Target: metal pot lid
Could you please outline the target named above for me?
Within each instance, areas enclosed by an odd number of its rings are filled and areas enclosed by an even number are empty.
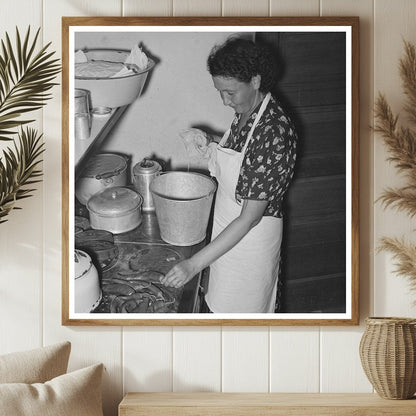
[[[116,154],[106,153],[108,154],[99,154],[94,156],[89,160],[88,164],[81,173],[81,177],[88,178],[104,179],[110,177],[119,175],[122,172],[127,168],[127,163],[124,157]]]
[[[112,233],[108,231],[104,230],[100,230],[90,229],[91,230],[86,230],[76,236],[75,241],[75,245],[81,247],[82,243],[86,243],[98,241],[106,241],[112,243],[114,243],[114,237]]]
[[[157,172],[161,170],[161,166],[158,162],[145,158],[143,160],[135,165],[133,169],[133,173],[134,175],[139,174],[149,174]]]
[[[74,259],[75,279],[76,279],[80,278],[87,274],[91,269],[93,265],[92,262],[91,257],[85,252],[84,251],[75,249],[74,254]]]
[[[141,195],[132,189],[125,187],[109,187],[111,188],[106,188],[100,192],[92,196],[87,203],[87,207],[89,211],[99,215],[112,217],[127,213],[135,210],[141,206],[143,202],[143,199]]]

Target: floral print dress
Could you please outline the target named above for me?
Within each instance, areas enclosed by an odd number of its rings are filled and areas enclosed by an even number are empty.
[[[264,215],[283,218],[282,204],[284,196],[292,180],[296,158],[297,135],[291,120],[286,114],[277,100],[272,96],[263,115],[254,130],[252,138],[247,148],[241,168],[236,190],[236,198],[239,202],[243,199],[268,200]],[[242,114],[236,114],[231,126],[230,134],[224,147],[230,148],[236,151],[241,151],[245,143],[248,134],[259,110],[260,104],[251,115],[249,119],[238,133],[238,124]]]

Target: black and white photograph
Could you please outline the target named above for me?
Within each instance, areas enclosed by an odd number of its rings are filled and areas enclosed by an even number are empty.
[[[358,204],[358,19],[352,18],[82,18],[63,18],[63,273],[62,320],[65,325],[347,325],[358,324],[358,261]]]

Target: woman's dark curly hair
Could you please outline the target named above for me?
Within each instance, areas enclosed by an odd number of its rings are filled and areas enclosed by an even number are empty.
[[[223,44],[213,48],[208,58],[207,65],[211,76],[218,76],[235,78],[241,82],[249,83],[254,75],[261,75],[261,80],[260,91],[264,92],[268,92],[274,87],[276,80],[276,67],[274,58],[271,52],[266,46],[255,43],[247,39],[233,37],[229,39]]]

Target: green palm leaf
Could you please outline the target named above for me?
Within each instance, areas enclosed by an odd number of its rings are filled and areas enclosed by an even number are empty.
[[[27,128],[23,131],[22,126],[35,120],[21,118],[20,115],[42,108],[52,96],[49,92],[53,86],[58,84],[52,82],[61,69],[57,59],[52,59],[53,53],[47,51],[50,43],[43,47],[36,53],[35,51],[40,29],[39,28],[31,40],[30,27],[26,31],[23,41],[16,27],[16,38],[14,47],[7,32],[4,40],[0,40],[0,141],[13,141],[14,148],[7,147],[0,158],[0,224],[7,221],[6,217],[14,209],[21,209],[16,205],[17,201],[30,197],[35,189],[33,185],[41,181],[42,171],[40,166],[44,149],[42,138],[34,129]],[[9,136],[18,134],[18,144]],[[17,127],[21,128],[20,132],[15,131]]]
[[[52,82],[61,69],[57,59],[51,59],[55,52],[48,52],[49,44],[41,48],[39,52],[35,53],[35,46],[39,36],[39,28],[31,41],[29,26],[22,42],[18,28],[16,28],[16,39],[14,48],[7,31],[4,39],[0,43],[0,141],[11,140],[10,136],[17,133],[12,129],[33,121],[24,119],[15,120],[23,114],[44,107],[45,101],[53,97],[48,92],[56,83]]]
[[[18,133],[18,139],[19,145],[14,144],[14,149],[8,148],[3,151],[3,160],[0,159],[0,223],[5,222],[5,217],[9,214],[12,209],[20,209],[15,205],[18,200],[29,197],[35,189],[31,186],[41,181],[42,172],[39,166],[42,161],[41,157],[44,150],[44,144],[42,141],[42,135],[39,135],[35,129],[27,128]]]
[[[23,41],[16,27],[16,38],[14,47],[7,32],[4,40],[0,40],[0,141],[13,141],[14,148],[7,147],[0,158],[0,224],[7,221],[6,217],[14,209],[21,209],[16,205],[17,201],[30,197],[35,189],[33,185],[41,181],[42,174],[41,165],[44,148],[42,137],[35,130],[27,127],[24,131],[22,126],[35,120],[21,118],[20,115],[42,108],[52,96],[49,92],[53,86],[58,84],[52,82],[61,69],[57,59],[52,59],[53,53],[47,51],[50,43],[41,48],[39,52],[35,51],[40,29],[35,34],[32,40],[29,26]],[[18,145],[10,136],[18,134]],[[20,126],[20,133],[16,130]]]

